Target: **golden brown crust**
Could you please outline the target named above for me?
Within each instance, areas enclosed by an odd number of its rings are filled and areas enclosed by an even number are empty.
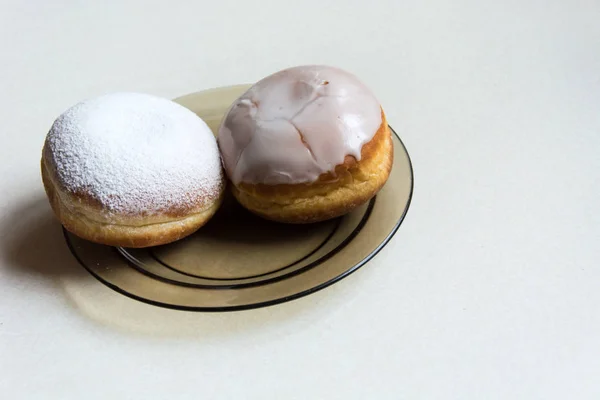
[[[178,240],[193,233],[206,223],[218,209],[223,199],[224,186],[216,199],[199,204],[186,215],[182,215],[181,211],[174,213],[169,211],[151,216],[135,215],[117,215],[105,212],[100,205],[92,201],[88,197],[75,195],[62,190],[42,157],[41,167],[42,179],[48,199],[55,214],[61,223],[67,230],[84,239],[105,245],[140,248],[165,244]]]
[[[384,113],[382,112],[382,123],[372,140],[365,144],[361,150],[361,160],[357,161],[353,156],[346,156],[344,163],[337,166],[334,173],[322,174],[315,183],[288,185],[290,184],[271,185],[242,183],[232,187],[232,191],[237,200],[247,209],[267,219],[290,223],[312,223],[343,215],[371,199],[383,186],[389,177],[393,160],[393,143]]]

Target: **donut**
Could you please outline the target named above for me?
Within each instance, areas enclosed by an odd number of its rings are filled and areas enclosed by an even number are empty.
[[[138,248],[165,244],[182,238],[194,232],[208,221],[221,204],[225,187],[225,180],[215,137],[206,123],[190,110],[170,100],[142,93],[111,93],[80,102],[67,110],[54,121],[43,146],[41,164],[42,181],[54,214],[67,230],[84,239],[106,245]]]
[[[231,189],[238,202],[251,212],[270,220],[288,223],[310,223],[334,218],[345,214],[373,198],[389,178],[393,159],[393,143],[382,107],[372,92],[353,74],[335,67],[310,65],[285,69],[264,78],[252,86],[233,103],[222,120],[217,138],[225,171],[232,184]]]

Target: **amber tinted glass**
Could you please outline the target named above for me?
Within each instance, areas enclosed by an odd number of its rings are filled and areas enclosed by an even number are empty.
[[[111,288],[125,295],[148,303],[171,308],[202,311],[219,311],[244,309],[275,304],[309,294],[341,279],[365,264],[391,239],[405,216],[411,199],[413,184],[412,166],[405,148],[394,131],[394,165],[388,182],[373,200],[344,217],[316,224],[299,226],[274,223],[259,218],[245,211],[231,198],[226,199],[223,206],[212,220],[192,236],[172,244],[145,249],[112,248],[91,243],[65,232],[65,236],[72,252],[78,260],[92,275]],[[234,86],[195,93],[175,100],[202,116],[214,133],[229,106],[248,86]]]

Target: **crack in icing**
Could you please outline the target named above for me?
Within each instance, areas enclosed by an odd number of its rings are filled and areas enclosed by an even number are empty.
[[[321,174],[334,171],[336,166],[342,163],[348,154],[360,160],[361,148],[374,136],[381,124],[381,109],[377,100],[367,87],[351,74],[336,68],[319,66],[306,66],[293,68],[276,73],[260,81],[234,102],[219,130],[218,140],[222,153],[223,163],[230,178],[235,183],[291,184],[316,181]]]
[[[317,92],[318,89],[313,92],[315,94],[314,98],[313,98],[305,104],[290,118],[290,122],[299,115],[306,110],[306,108],[310,106],[313,103],[320,98],[325,97],[329,97],[326,95],[321,95],[323,94]]]
[[[303,135],[301,131],[294,123],[292,118],[289,122],[296,130],[299,136],[302,143],[308,151],[313,159],[315,160],[315,163],[317,161],[315,156],[310,145],[308,144]]]

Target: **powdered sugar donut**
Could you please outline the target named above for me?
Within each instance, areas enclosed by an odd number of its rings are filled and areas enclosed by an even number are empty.
[[[42,178],[51,205],[60,222],[71,232],[85,239],[104,244],[128,247],[144,247],[172,242],[192,233],[208,221],[220,205],[224,189],[224,178],[215,137],[202,119],[186,108],[169,100],[141,93],[113,93],[84,101],[73,106],[56,119],[46,138],[42,156]]]

